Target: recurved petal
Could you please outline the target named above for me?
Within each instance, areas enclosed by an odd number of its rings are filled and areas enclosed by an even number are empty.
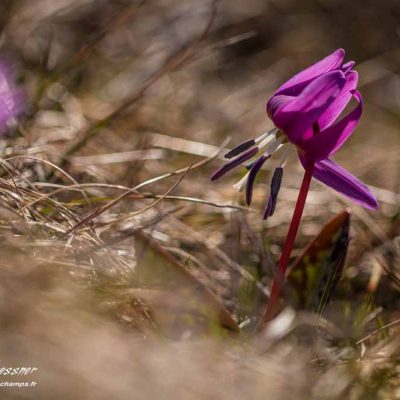
[[[284,105],[276,110],[271,117],[275,125],[285,133],[291,142],[301,145],[305,140],[310,139],[313,135],[312,126],[318,119],[332,104],[346,82],[345,75],[340,71],[333,71],[324,74],[312,81],[303,91],[299,96],[293,98]]]
[[[329,159],[325,159],[317,162],[315,164],[313,176],[318,180],[349,198],[354,202],[368,209],[376,209],[378,206],[377,200],[365,184],[360,181],[346,170],[336,163]],[[303,157],[302,162],[304,166],[306,161]]]
[[[270,118],[273,119],[273,115],[288,103],[295,98],[293,96],[279,95],[275,95],[271,97],[267,103],[266,108],[267,113]]]
[[[342,49],[338,49],[332,53],[318,62],[300,72],[287,81],[277,90],[275,94],[279,94],[296,95],[302,90],[307,83],[324,73],[332,71],[338,68],[342,65],[345,55],[345,51]]]
[[[345,75],[346,81],[344,86],[341,91],[335,99],[335,100],[324,113],[320,116],[318,120],[319,126],[321,131],[330,126],[340,115],[348,104],[352,97],[352,91],[356,89],[358,82],[358,73],[355,71],[350,71]]]
[[[302,145],[302,149],[304,150],[308,157],[314,160],[319,160],[327,158],[335,153],[351,135],[354,131],[361,117],[362,111],[362,97],[358,91],[354,91],[350,94],[357,100],[358,104],[355,109],[337,123],[327,128],[316,135]]]

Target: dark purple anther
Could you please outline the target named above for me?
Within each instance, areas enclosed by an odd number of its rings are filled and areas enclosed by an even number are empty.
[[[268,200],[267,206],[264,212],[263,219],[265,220],[270,216],[272,215],[272,211],[275,207],[274,201],[271,195]]]
[[[277,200],[277,198],[281,185],[283,174],[283,168],[281,167],[277,167],[274,172],[271,182],[270,191],[270,195],[267,206],[264,213],[263,219],[266,219],[274,214],[275,209]]]
[[[247,181],[246,190],[246,201],[247,205],[250,205],[252,200],[252,195],[254,182],[257,174],[261,168],[264,163],[270,156],[261,155],[258,159],[253,162],[250,171]]]
[[[212,182],[213,181],[221,177],[234,168],[240,165],[244,162],[256,155],[259,150],[259,148],[258,147],[254,147],[244,152],[240,155],[231,161],[224,165],[216,171],[214,173],[211,177]]]
[[[255,140],[253,139],[251,139],[244,142],[243,142],[234,148],[224,155],[225,158],[230,159],[242,153],[250,148],[255,145]]]

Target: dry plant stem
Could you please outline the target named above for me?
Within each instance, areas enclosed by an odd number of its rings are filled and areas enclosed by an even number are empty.
[[[77,228],[85,224],[94,218],[103,213],[127,196],[126,195],[130,193],[129,191],[124,193],[118,197],[97,210],[76,224],[64,234],[66,236],[77,230]],[[191,165],[184,170],[182,175],[176,183],[168,190],[167,194],[169,194],[182,180],[186,175],[191,168]],[[147,210],[152,207],[156,204],[160,202],[163,198],[158,199],[150,205],[139,211],[131,214],[131,216],[137,215]],[[147,183],[149,181],[145,181],[142,185]],[[139,185],[135,188],[137,188],[141,185]]]
[[[282,252],[279,264],[277,275],[274,279],[269,300],[265,311],[259,323],[259,328],[272,319],[276,312],[276,306],[279,300],[281,289],[284,282],[289,259],[296,237],[303,212],[311,181],[314,168],[314,164],[312,163],[306,167],[303,179],[293,215],[287,236],[283,251]]]
[[[93,51],[95,48],[108,34],[134,17],[142,6],[146,3],[147,0],[143,0],[138,4],[131,4],[125,7],[122,11],[112,18],[102,31],[97,34],[90,42],[83,45],[78,52],[73,55],[70,61],[65,64],[61,69],[50,76],[41,86],[33,102],[33,108],[35,112],[37,111],[39,102],[42,100],[43,96],[51,84],[56,82],[61,79],[62,75],[69,72],[75,66],[79,65],[85,61]]]
[[[133,188],[128,190],[116,198],[99,209],[90,214],[90,215],[82,220],[67,232],[66,234],[69,234],[75,230],[80,226],[85,224],[91,220],[115,205],[125,198],[129,195],[135,192],[139,189],[143,187],[154,183],[167,178],[180,174],[186,175],[188,171],[205,165],[219,155],[221,151],[225,148],[227,143],[229,142],[230,138],[227,138],[222,144],[216,153],[212,156],[206,159],[200,161],[185,168],[179,169],[174,171],[148,180],[138,185]]]
[[[68,161],[68,158],[84,146],[91,138],[95,136],[105,128],[109,126],[132,106],[137,102],[141,100],[150,87],[151,87],[164,76],[168,73],[178,68],[191,58],[200,44],[206,39],[215,19],[216,15],[218,0],[212,0],[211,7],[210,16],[205,28],[199,37],[189,43],[170,56],[160,68],[147,78],[134,94],[126,100],[114,111],[110,115],[95,123],[79,136],[77,140],[69,146],[61,156],[59,163],[60,168],[64,168]],[[53,177],[54,171],[53,169],[47,178],[48,180]]]
[[[400,319],[393,321],[373,331],[361,339],[356,342],[357,345],[360,345],[372,337],[380,332],[389,328],[400,324]]]

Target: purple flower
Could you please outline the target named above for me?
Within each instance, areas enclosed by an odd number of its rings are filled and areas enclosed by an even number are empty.
[[[344,49],[338,49],[330,55],[294,76],[281,86],[268,101],[266,107],[268,115],[276,127],[270,131],[253,140],[248,140],[227,153],[227,158],[234,158],[214,173],[211,180],[216,179],[243,162],[253,157],[260,151],[263,151],[250,165],[250,172],[236,185],[240,190],[247,186],[246,195],[247,203],[250,205],[254,180],[263,163],[276,151],[282,147],[294,144],[303,167],[314,163],[313,176],[318,180],[366,208],[371,209],[377,208],[376,198],[364,184],[329,158],[338,150],[354,131],[361,117],[362,111],[362,96],[356,89],[359,75],[353,69],[354,61],[343,63],[345,55]],[[277,190],[272,190],[264,216],[268,217],[274,211],[277,194]],[[342,118],[338,118],[353,98],[357,105]],[[278,167],[282,167],[286,161],[287,151]],[[261,150],[267,145],[267,150]]]
[[[15,87],[12,77],[10,66],[2,59],[0,62],[0,134],[4,134],[15,121],[16,117],[21,114],[24,108],[23,96],[22,92]]]

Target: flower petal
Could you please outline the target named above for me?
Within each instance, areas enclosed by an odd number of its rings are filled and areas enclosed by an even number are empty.
[[[277,90],[275,94],[283,94],[295,96],[301,92],[307,83],[324,73],[332,71],[338,68],[342,65],[345,55],[345,51],[342,49],[337,49],[336,51],[309,67],[297,74],[287,81]]]
[[[346,74],[354,67],[355,63],[355,61],[351,61],[353,60],[350,61],[346,63],[341,66],[341,70]]]
[[[12,71],[10,65],[3,60],[0,60],[0,134],[3,134],[9,127],[10,122],[24,111],[24,97],[22,91],[15,89],[12,77]]]
[[[340,93],[335,100],[325,112],[319,117],[318,121],[321,131],[322,131],[333,123],[337,119],[351,99],[352,97],[352,91],[356,89],[358,82],[358,74],[356,71],[352,71],[345,74],[346,82],[343,88]]]
[[[357,107],[340,121],[314,136],[312,138],[302,145],[302,148],[310,159],[316,160],[320,160],[328,157],[335,153],[351,135],[355,129],[361,117],[362,111],[362,99],[360,93],[357,91],[353,91],[352,95],[356,99],[358,103]]]
[[[378,205],[376,198],[370,191],[366,185],[360,181],[346,170],[336,163],[329,159],[316,162],[315,164],[313,176],[318,180],[349,198],[354,202],[368,209],[376,209]],[[304,166],[307,161],[307,159],[301,157],[301,161]]]
[[[268,115],[272,120],[272,116],[284,106],[288,103],[294,99],[294,97],[292,96],[280,95],[275,95],[270,98],[268,102],[267,101],[266,110]]]
[[[276,110],[271,117],[276,127],[280,129],[286,134],[290,141],[296,144],[300,144],[313,136],[312,126],[334,101],[336,97],[346,83],[345,75],[340,71],[333,71],[322,75],[311,82],[302,92],[299,96],[295,97],[284,105]]]

